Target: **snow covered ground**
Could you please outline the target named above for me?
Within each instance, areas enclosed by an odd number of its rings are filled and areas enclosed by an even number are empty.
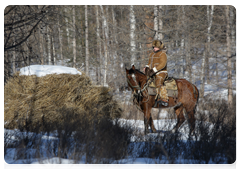
[[[11,168],[17,169],[21,168],[25,169],[48,168],[61,168],[65,169],[72,168],[93,168],[92,165],[85,165],[85,158],[83,157],[82,161],[80,161],[78,165],[74,164],[74,161],[70,159],[60,159],[56,157],[43,159],[16,160],[14,159],[16,150],[15,148],[8,150],[7,154],[4,159],[4,168]],[[121,168],[125,169],[134,168],[156,168],[155,163],[153,162],[158,162],[159,160],[152,159],[148,158],[133,158],[129,157],[129,159],[126,159],[115,161],[111,164],[109,168]],[[154,124],[157,130],[164,131],[169,131],[176,124],[176,120],[154,120]],[[126,124],[130,125],[137,131],[144,132],[144,122],[140,120],[129,120],[121,119],[120,121],[122,125]],[[139,141],[139,138],[133,135],[131,139],[131,143],[137,142],[141,142],[147,140],[151,137],[152,138],[157,137],[158,133],[154,134],[149,134],[147,135]],[[187,133],[189,130],[188,125],[185,123],[180,129],[181,137],[183,141],[188,139]],[[9,130],[5,129],[5,133],[7,133],[11,136],[13,141],[17,138],[14,136],[16,132],[21,133],[17,130]],[[47,136],[42,135],[42,139],[50,138]],[[180,165],[179,163],[179,168],[184,168],[184,164]],[[137,155],[137,149],[135,152]],[[164,161],[167,162],[167,160]],[[181,161],[183,160],[178,160]]]
[[[164,119],[166,120],[154,120],[154,124],[156,128],[160,133],[154,133],[156,134],[151,133],[145,136],[139,140],[139,138],[133,135],[131,141],[133,144],[136,143],[135,149],[133,153],[134,157],[130,157],[127,159],[117,160],[112,162],[108,168],[114,169],[116,168],[127,169],[132,168],[145,169],[152,168],[156,168],[156,163],[168,164],[168,161],[163,159],[159,163],[159,159],[141,158],[138,157],[139,146],[136,145],[140,143],[150,138],[154,138],[158,135],[165,131],[169,131],[176,124],[176,120],[170,120]],[[48,168],[61,168],[65,169],[74,168],[94,168],[93,166],[85,163],[85,157],[83,157],[81,161],[76,165],[73,160],[69,159],[57,158],[57,157],[41,159],[19,160],[14,160],[16,148],[12,149],[8,150],[8,152],[4,159],[4,168],[11,168],[17,169],[21,168],[25,169]],[[119,119],[122,125],[126,124],[131,125],[131,127],[137,131],[144,132],[144,122],[140,120],[131,120]],[[181,136],[179,139],[186,142],[188,139],[188,135],[189,129],[186,121],[179,130]],[[177,161],[177,168],[185,168],[185,164],[195,160],[186,160],[179,158]],[[14,130],[6,130],[4,131],[9,133],[7,134],[12,134],[12,140],[15,139],[14,135],[18,130],[12,131]],[[49,137],[43,135],[42,138],[44,139]],[[194,141],[199,139],[193,138]],[[211,129],[212,125],[209,124]]]
[[[15,159],[16,154],[17,150],[14,148],[10,148],[12,149],[7,149],[6,154],[4,158],[6,163],[11,164],[60,164],[58,163],[65,164],[75,164],[73,163],[84,164],[85,162],[85,158],[78,162],[74,162],[74,160],[70,159],[60,159],[57,157],[45,158],[41,159],[33,159],[31,158],[22,160],[20,159]],[[33,65],[31,66],[20,69],[20,75],[37,75],[38,77],[47,75],[48,74],[60,74],[64,73],[73,74],[83,74],[77,70],[73,68],[60,66],[38,65]],[[140,139],[133,135],[131,137],[131,142],[134,143],[139,142],[143,142],[148,139],[152,137],[153,139],[157,135],[162,135],[166,132],[170,131],[176,123],[176,119],[163,119],[161,120],[154,120],[154,124],[159,133],[155,134],[151,134],[147,135]],[[134,164],[147,164],[164,163],[168,163],[167,159],[161,159],[162,163],[153,159],[147,158],[134,157],[134,158],[129,157],[128,159],[124,159],[116,161],[113,163]],[[119,119],[121,125],[129,125],[137,132],[143,133],[144,129],[144,122],[141,120],[131,120]],[[8,135],[8,139],[7,142],[13,142],[18,140],[19,136],[31,135],[31,133],[26,134],[22,133],[18,130],[12,130],[4,129],[4,133]],[[179,129],[180,135],[180,140],[184,141],[188,140],[188,135],[189,129],[186,121]],[[215,87],[211,85],[205,85],[206,92],[206,96],[207,95],[214,91]],[[50,136],[46,135],[42,135],[41,138],[43,140],[56,140],[55,136],[50,134]],[[225,98],[227,93],[224,89],[213,95],[220,95],[217,97]],[[179,159],[176,163],[194,163],[194,160],[187,160]],[[162,117],[167,117],[167,113],[161,112]],[[206,123],[210,129],[214,126],[209,123]],[[197,141],[199,137],[191,139]],[[126,92],[128,97],[130,98],[128,92]],[[196,122],[197,124],[202,122]],[[215,163],[213,162],[210,161],[210,163]]]

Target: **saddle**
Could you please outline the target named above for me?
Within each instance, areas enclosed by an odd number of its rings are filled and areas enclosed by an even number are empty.
[[[176,97],[178,97],[178,90],[175,78],[171,77],[169,77],[166,79],[165,80],[163,84],[166,89],[167,89],[167,93],[168,97],[178,98]],[[155,79],[149,84],[148,89],[148,93],[149,95],[153,95],[156,96],[157,92],[156,94],[156,90]]]

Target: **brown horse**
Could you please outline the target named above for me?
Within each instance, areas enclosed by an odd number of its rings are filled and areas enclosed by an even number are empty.
[[[147,81],[147,76],[139,70],[135,69],[134,64],[130,70],[126,69],[127,80],[128,82],[128,86],[132,89],[134,96],[135,99],[139,99],[137,100],[138,108],[139,106],[144,114],[144,116],[145,134],[149,132],[148,125],[149,125],[152,131],[152,132],[156,133],[156,129],[155,129],[151,115],[151,109],[154,108],[159,108],[174,107],[175,112],[177,116],[177,124],[172,130],[173,133],[177,131],[179,127],[183,124],[183,122],[187,119],[189,125],[190,131],[191,134],[195,128],[195,116],[194,118],[195,111],[199,96],[199,92],[196,86],[192,84],[188,81],[184,79],[176,79],[175,78],[178,89],[178,95],[177,99],[172,97],[169,97],[169,102],[168,106],[162,106],[159,102],[156,107],[154,107],[155,103],[155,96],[153,95],[148,95],[148,91],[146,87]]]

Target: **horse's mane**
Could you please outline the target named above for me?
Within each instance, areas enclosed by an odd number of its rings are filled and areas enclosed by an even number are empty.
[[[129,71],[129,74],[133,74],[133,73],[137,72],[145,76],[146,76],[144,73],[137,69],[133,70],[132,67]]]

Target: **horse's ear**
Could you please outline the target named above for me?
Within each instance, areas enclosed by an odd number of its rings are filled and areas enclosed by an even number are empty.
[[[126,72],[128,75],[129,70],[125,67]]]
[[[135,70],[135,66],[133,65],[132,64],[132,69]]]

